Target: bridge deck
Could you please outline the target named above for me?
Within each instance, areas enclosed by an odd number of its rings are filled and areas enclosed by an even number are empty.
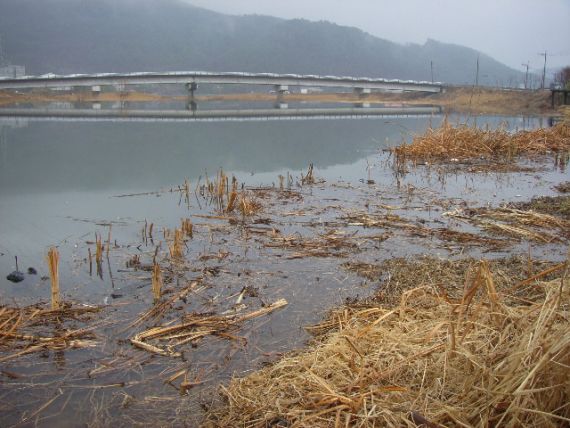
[[[361,77],[331,76],[261,73],[233,73],[185,72],[168,72],[166,73],[139,73],[117,74],[113,73],[95,74],[81,74],[60,76],[51,74],[39,76],[27,76],[16,78],[0,79],[0,89],[37,88],[53,88],[67,86],[130,85],[157,84],[230,84],[329,87],[361,89],[392,90],[433,92],[441,92],[442,85],[438,83],[396,80]]]

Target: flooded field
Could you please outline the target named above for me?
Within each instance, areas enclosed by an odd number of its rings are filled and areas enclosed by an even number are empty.
[[[415,117],[249,121],[141,122],[37,121],[3,119],[0,125],[0,321],[5,332],[0,347],[0,426],[72,426],[197,425],[208,406],[217,400],[216,390],[230,379],[267,365],[311,339],[304,327],[319,322],[332,307],[374,294],[386,274],[374,268],[391,258],[497,258],[518,255],[534,260],[563,261],[568,248],[567,218],[553,225],[522,217],[523,204],[539,196],[559,196],[568,176],[565,162],[550,156],[515,161],[510,169],[488,169],[478,163],[396,165],[389,149],[441,123],[443,117]],[[516,130],[548,126],[540,119],[501,117],[453,118],[448,120]],[[65,309],[58,314],[49,312],[51,279],[46,256],[51,247],[58,248],[60,290]],[[16,269],[25,275],[17,284],[5,278]]]

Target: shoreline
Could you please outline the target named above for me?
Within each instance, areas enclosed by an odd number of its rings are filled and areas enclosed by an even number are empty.
[[[359,103],[384,104],[391,106],[404,106],[429,105],[441,107],[451,113],[540,116],[561,116],[559,109],[550,109],[550,92],[545,90],[530,91],[520,90],[502,90],[480,87],[448,87],[443,93],[435,94],[407,93],[400,94],[388,93],[373,93],[362,97],[349,93],[324,93],[302,94],[297,93],[285,94],[279,98],[280,102],[323,103],[331,103],[352,104]],[[36,105],[53,102],[86,103],[119,102],[137,103],[152,102],[162,103],[175,102],[188,102],[188,95],[163,95],[155,93],[133,92],[92,94],[88,91],[76,93],[48,93],[40,91],[17,93],[10,91],[0,91],[0,106],[8,106],[19,103]],[[276,94],[262,93],[235,93],[237,94],[195,95],[194,102],[230,102],[273,103],[277,100]]]

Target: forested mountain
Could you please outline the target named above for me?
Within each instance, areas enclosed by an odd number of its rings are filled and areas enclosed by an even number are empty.
[[[355,28],[341,26],[327,22],[312,22],[304,20],[286,20],[263,16],[230,16],[195,7],[177,0],[0,0],[0,34],[8,59],[14,64],[26,65],[27,74],[187,70],[271,72],[364,76],[407,79],[431,80],[431,62],[435,80],[450,83],[474,83],[478,54],[480,66],[479,80],[483,85],[514,84],[525,79],[522,74],[473,49],[428,40],[424,45],[401,45],[373,36]]]

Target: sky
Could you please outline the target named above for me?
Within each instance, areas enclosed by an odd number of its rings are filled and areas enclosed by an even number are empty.
[[[530,71],[542,71],[544,56],[539,54],[547,51],[547,68],[570,65],[570,0],[353,0],[184,0],[194,5],[225,13],[237,15],[248,14],[259,14],[288,18],[305,18],[313,21],[326,20],[339,24],[357,27],[373,35],[399,43],[423,43],[429,38],[442,42],[463,45],[476,49],[518,70],[526,70],[522,64],[530,63]]]

